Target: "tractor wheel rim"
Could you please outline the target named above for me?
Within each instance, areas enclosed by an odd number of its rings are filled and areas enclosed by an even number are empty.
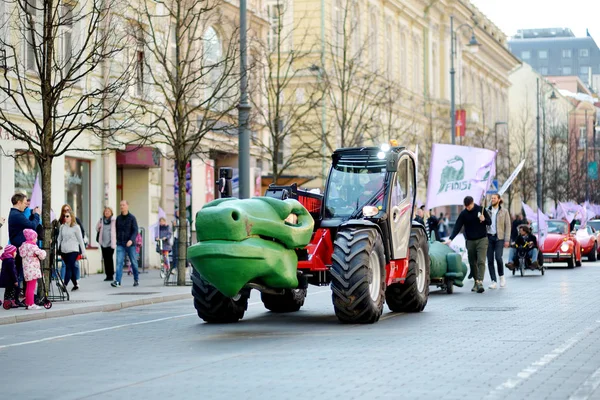
[[[369,258],[370,279],[369,284],[369,290],[370,296],[373,301],[378,301],[380,295],[381,287],[381,281],[380,260],[378,254],[374,251],[372,251]]]
[[[416,270],[417,276],[416,275],[417,288],[418,292],[423,292],[425,285],[426,278],[425,273],[425,257],[422,249],[420,247],[417,251],[417,266]]]

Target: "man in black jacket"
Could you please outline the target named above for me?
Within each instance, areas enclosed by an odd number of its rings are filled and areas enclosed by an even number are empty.
[[[125,255],[126,253],[130,260],[133,272],[134,280],[133,286],[139,286],[139,277],[137,255],[135,243],[138,233],[138,225],[135,216],[129,212],[128,203],[125,199],[120,202],[121,214],[116,218],[117,263],[116,280],[110,284],[114,287],[120,287],[122,278]]]
[[[39,208],[35,207],[28,219],[23,212],[27,207],[27,196],[21,193],[17,193],[12,196],[11,201],[13,206],[10,211],[8,220],[9,242],[18,249],[25,242],[25,238],[23,232],[26,229],[36,230],[40,224]],[[15,258],[15,263],[18,275],[21,279],[23,276],[23,268],[22,259],[18,251],[17,252]],[[26,287],[26,283],[23,279],[23,291]]]
[[[464,233],[466,241],[469,263],[475,282],[474,286],[471,290],[480,293],[484,293],[483,281],[485,273],[485,267],[488,243],[487,234],[487,226],[491,225],[491,218],[484,208],[474,203],[474,199],[470,196],[466,196],[463,201],[465,208],[460,214],[457,219],[452,234],[445,244],[449,244],[458,235],[464,225]]]

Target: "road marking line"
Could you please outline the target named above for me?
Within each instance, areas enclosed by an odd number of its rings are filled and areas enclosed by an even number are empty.
[[[594,392],[600,385],[600,367],[569,397],[569,400],[585,400],[589,399]]]
[[[113,326],[91,330],[72,333],[35,340],[4,345],[0,345],[0,350],[2,349],[21,346],[31,344],[35,344],[69,337],[85,335],[85,334],[102,332],[112,330],[133,326],[148,324],[152,323],[181,318],[197,315],[197,313],[188,313],[174,316],[138,322]],[[262,304],[262,301],[258,301],[247,304],[249,307],[258,304]],[[328,290],[319,291],[311,294],[315,295],[322,293],[331,292]]]
[[[508,390],[514,388],[535,374],[541,369],[553,361],[558,357],[573,347],[579,342],[589,335],[598,328],[598,325],[594,325],[576,334],[561,345],[528,366],[517,374],[516,378],[510,378],[488,393],[488,395],[484,398],[489,399],[494,398],[504,390]]]
[[[190,314],[185,314],[174,316],[151,320],[119,325],[91,330],[78,332],[56,336],[35,340],[4,345],[0,345],[0,349],[21,346],[31,344],[35,344],[49,341],[59,339],[76,336],[84,335],[84,334],[101,332],[123,328],[125,327],[141,325],[168,320],[196,315],[196,313],[188,313]]]

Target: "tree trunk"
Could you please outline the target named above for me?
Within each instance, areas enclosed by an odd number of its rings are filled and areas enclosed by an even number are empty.
[[[52,161],[51,157],[44,160],[38,160],[40,170],[41,178],[42,204],[42,213],[41,218],[43,226],[42,248],[46,251],[47,256],[45,260],[42,261],[42,269],[44,277],[44,282],[45,290],[49,292],[50,278],[50,267],[53,260],[49,259],[52,253],[51,248],[54,244],[52,238],[51,201],[52,195],[51,191]],[[40,291],[41,287],[37,292],[41,295]]]
[[[175,164],[177,170],[178,182],[178,208],[179,214],[178,239],[178,259],[176,260],[178,272],[177,281],[177,286],[186,286],[186,280],[187,250],[188,242],[187,229],[188,223],[187,219],[186,196],[186,168],[187,160],[180,160],[176,159]]]

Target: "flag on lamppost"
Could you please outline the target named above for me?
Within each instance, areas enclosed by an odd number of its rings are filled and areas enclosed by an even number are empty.
[[[466,128],[466,110],[462,109],[458,109],[455,113],[455,136],[458,137],[463,137],[465,136]]]

